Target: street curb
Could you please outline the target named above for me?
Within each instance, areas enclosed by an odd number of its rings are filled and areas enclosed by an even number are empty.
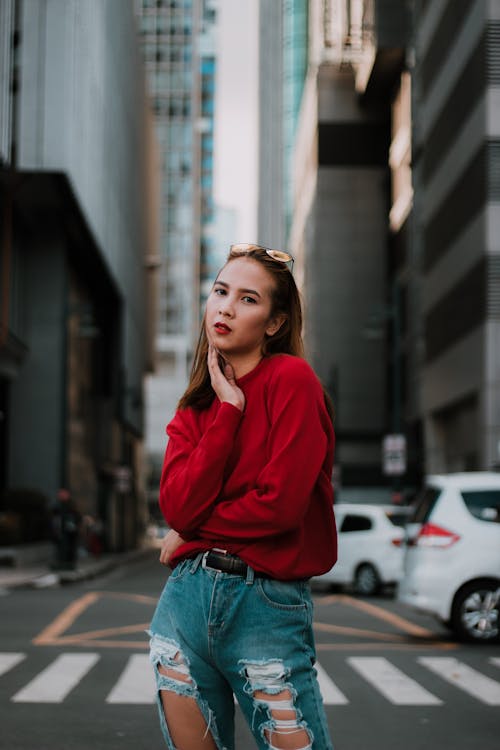
[[[23,589],[38,589],[69,585],[86,580],[91,580],[116,568],[122,564],[138,561],[156,551],[154,547],[150,546],[124,553],[116,553],[104,559],[82,564],[74,570],[66,571],[53,571],[49,570],[22,578],[22,574],[17,580],[7,581],[3,580],[0,586],[1,591],[7,591]]]

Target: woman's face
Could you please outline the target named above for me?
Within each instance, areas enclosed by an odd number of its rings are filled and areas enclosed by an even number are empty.
[[[272,302],[273,278],[257,260],[241,257],[228,262],[218,275],[207,301],[205,323],[208,340],[223,354],[229,357],[261,356],[263,343],[266,336],[270,336],[277,332],[282,322],[282,317],[271,318]]]

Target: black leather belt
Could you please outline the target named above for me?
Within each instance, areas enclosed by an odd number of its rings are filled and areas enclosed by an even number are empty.
[[[230,574],[246,577],[248,573],[249,567],[242,559],[223,550],[213,549],[204,553],[202,560],[202,567]],[[255,572],[255,577],[262,578],[269,578],[265,573]]]

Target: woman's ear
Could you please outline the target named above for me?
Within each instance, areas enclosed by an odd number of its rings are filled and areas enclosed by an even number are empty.
[[[280,314],[272,318],[266,330],[266,335],[271,337],[275,335],[279,330],[285,321],[287,316],[284,314]]]

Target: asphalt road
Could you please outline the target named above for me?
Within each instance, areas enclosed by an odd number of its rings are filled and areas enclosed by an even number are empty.
[[[0,598],[0,706],[1,710],[0,749],[5,750],[157,750],[164,747],[157,720],[152,677],[147,660],[148,636],[145,632],[166,575],[153,556],[88,582],[52,589],[11,591]],[[444,748],[494,750],[500,749],[500,647],[466,646],[456,643],[433,619],[417,615],[397,604],[390,595],[363,599],[315,588],[315,617],[319,678],[336,750],[440,750]],[[237,750],[254,750],[254,742],[238,713]]]

